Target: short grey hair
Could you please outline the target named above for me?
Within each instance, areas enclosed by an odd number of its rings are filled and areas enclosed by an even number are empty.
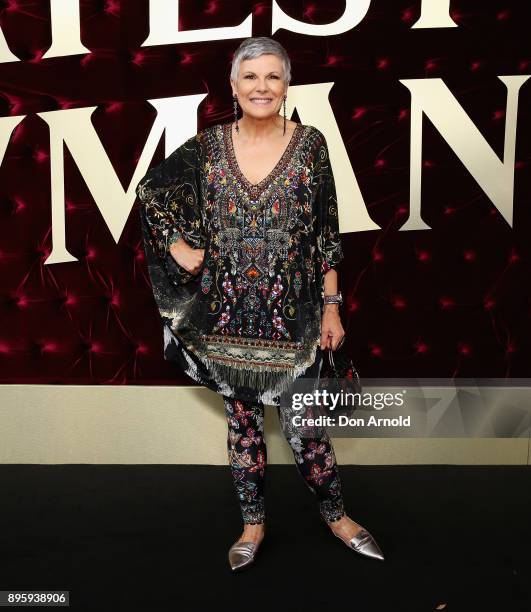
[[[281,60],[283,67],[284,79],[288,85],[291,79],[291,64],[290,59],[284,47],[277,41],[268,37],[249,37],[243,41],[235,52],[233,58],[230,76],[233,81],[237,81],[240,65],[243,60],[253,59],[258,57],[263,54],[273,54],[278,56]]]

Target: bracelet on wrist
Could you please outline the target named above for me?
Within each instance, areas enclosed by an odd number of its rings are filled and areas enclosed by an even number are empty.
[[[339,305],[343,303],[343,300],[341,292],[336,293],[338,294],[328,295],[324,295],[324,305],[333,304],[337,304]]]

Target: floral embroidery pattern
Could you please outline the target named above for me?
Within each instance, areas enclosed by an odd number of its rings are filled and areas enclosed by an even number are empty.
[[[260,523],[265,521],[264,483],[267,455],[266,445],[263,435],[264,407],[262,403],[245,402],[224,396],[224,406],[228,424],[228,433],[227,444],[229,463],[244,523]],[[310,490],[317,498],[321,515],[328,521],[334,521],[339,519],[345,514],[338,468],[330,439],[325,431],[319,440],[302,438],[298,436],[287,438],[296,459],[297,469]]]
[[[286,148],[272,171],[256,185],[251,184],[240,171],[234,152],[231,123],[213,125],[189,139],[160,164],[149,171],[137,187],[146,252],[155,298],[165,326],[165,358],[176,359],[195,380],[229,396],[275,404],[279,396],[298,376],[307,375],[317,364],[322,311],[324,274],[343,259],[338,223],[336,193],[324,134],[312,126],[297,124]],[[193,248],[206,249],[201,272],[195,277],[176,263],[169,251],[171,244],[181,236]]]

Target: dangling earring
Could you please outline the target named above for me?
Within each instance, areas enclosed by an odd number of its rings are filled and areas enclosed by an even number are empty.
[[[284,123],[284,128],[283,133],[285,136],[286,126],[286,95],[284,95],[283,104]]]
[[[236,125],[236,130],[239,134],[239,129],[237,113],[237,105],[238,107],[237,99],[237,95],[233,93],[233,101],[234,117],[234,121]]]

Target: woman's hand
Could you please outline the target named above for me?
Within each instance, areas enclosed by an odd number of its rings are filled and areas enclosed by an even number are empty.
[[[336,350],[338,346],[342,341],[345,335],[341,322],[339,314],[339,306],[336,304],[328,304],[323,306],[323,311],[321,327],[321,339],[320,346],[321,350],[329,348]]]
[[[188,272],[196,276],[200,272],[205,253],[204,249],[193,249],[182,237],[170,245],[170,253],[176,262],[178,264]]]

